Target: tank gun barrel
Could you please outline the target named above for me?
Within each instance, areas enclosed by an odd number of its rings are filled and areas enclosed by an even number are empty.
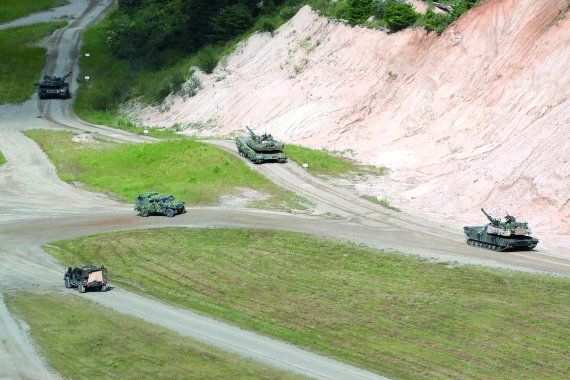
[[[493,218],[488,214],[487,214],[483,208],[481,208],[481,210],[491,223],[496,223],[497,221],[497,220]]]
[[[257,135],[248,127],[250,126],[246,126],[246,128],[249,132],[251,136],[255,137]]]

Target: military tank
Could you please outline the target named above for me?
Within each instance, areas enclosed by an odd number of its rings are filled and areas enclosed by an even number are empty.
[[[70,73],[62,77],[44,75],[41,81],[33,84],[37,86],[38,95],[40,99],[47,99],[51,98],[62,99],[67,99],[71,97],[71,94],[69,88],[69,84],[65,80],[71,75],[71,71]]]
[[[273,139],[271,134],[256,135],[249,127],[246,127],[249,132],[249,136],[244,136],[236,137],[236,145],[240,154],[256,164],[260,164],[266,162],[278,162],[283,163],[287,162],[287,157],[283,152],[284,145],[283,143]]]
[[[508,214],[502,220],[493,218],[482,208],[481,209],[490,222],[484,226],[465,226],[464,231],[468,244],[475,246],[482,247],[497,251],[516,250],[533,250],[537,245],[539,240],[531,236],[532,232],[527,222],[517,222],[516,218]]]

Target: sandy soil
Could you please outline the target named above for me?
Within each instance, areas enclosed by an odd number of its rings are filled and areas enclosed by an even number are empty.
[[[210,75],[198,75],[205,89],[192,98],[171,96],[162,107],[141,108],[134,103],[125,110],[146,125],[169,126],[174,124],[203,123],[211,126],[202,130],[188,129],[185,133],[205,136],[241,133],[246,125],[268,132],[287,142],[344,152],[362,162],[390,167],[389,175],[378,181],[354,184],[358,193],[386,196],[398,207],[440,221],[446,221],[460,226],[486,223],[481,207],[500,218],[507,212],[529,222],[542,246],[563,255],[570,256],[570,128],[570,71],[570,20],[567,0],[554,0],[535,2],[519,0],[488,0],[465,15],[440,36],[418,28],[392,34],[336,23],[319,16],[306,7],[274,34],[256,34],[240,46]]]

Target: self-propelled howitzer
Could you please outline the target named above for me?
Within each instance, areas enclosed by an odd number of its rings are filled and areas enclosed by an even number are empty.
[[[468,244],[500,251],[511,250],[527,250],[534,249],[537,245],[539,240],[531,236],[532,232],[527,222],[517,222],[515,217],[508,214],[502,220],[493,218],[481,208],[482,211],[490,222],[484,226],[465,226],[464,231]]]

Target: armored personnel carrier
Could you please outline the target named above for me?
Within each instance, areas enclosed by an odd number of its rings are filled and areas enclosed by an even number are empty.
[[[72,268],[70,266],[64,276],[64,284],[66,288],[77,288],[79,293],[85,293],[87,290],[92,289],[103,292],[107,291],[107,270],[104,266],[99,267],[89,265],[85,266]]]
[[[517,222],[515,217],[507,214],[502,220],[493,218],[481,208],[482,211],[490,222],[484,226],[464,226],[464,232],[469,245],[482,247],[498,251],[513,250],[530,250],[535,248],[538,244],[539,240],[531,236],[532,232],[527,222]]]
[[[283,152],[284,143],[274,140],[271,134],[256,135],[249,127],[246,127],[250,134],[249,136],[236,137],[236,145],[240,154],[256,164],[260,164],[266,162],[278,162],[283,163],[287,162],[287,157]]]
[[[69,84],[65,81],[71,74],[71,72],[63,77],[61,77],[44,75],[41,81],[34,83],[38,88],[37,92],[40,99],[50,99],[48,98],[67,99],[71,97],[69,88]]]
[[[185,212],[185,206],[184,202],[176,200],[173,195],[166,195],[155,192],[148,192],[137,195],[135,203],[135,211],[137,211],[140,216],[147,217],[152,214],[157,215],[164,215],[168,217],[172,217],[177,214],[181,214]]]

